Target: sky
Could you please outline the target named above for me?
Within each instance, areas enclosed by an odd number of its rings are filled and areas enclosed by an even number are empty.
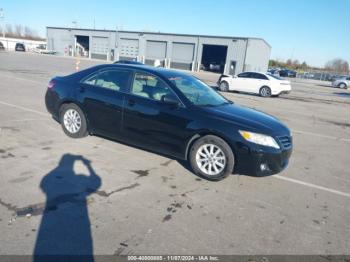
[[[257,37],[265,39],[272,47],[271,58],[280,60],[297,59],[301,62],[305,61],[310,65],[322,67],[328,61],[334,58],[342,58],[350,62],[350,0],[223,0],[98,0],[76,0],[72,1],[64,0],[33,0],[29,1],[11,0],[0,0],[0,6],[4,11],[4,19],[0,20],[0,24],[19,24],[33,28],[42,36],[46,36],[46,26],[73,27],[73,21],[77,21],[77,26],[81,28],[91,28],[102,29],[142,30],[172,33],[214,35],[248,37]]]

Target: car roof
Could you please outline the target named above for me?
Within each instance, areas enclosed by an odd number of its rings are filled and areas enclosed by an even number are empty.
[[[246,71],[241,73],[256,73],[266,75],[266,73],[257,71]]]
[[[161,67],[155,67],[143,64],[139,65],[140,64],[126,64],[118,63],[116,64],[104,64],[96,66],[96,68],[100,69],[107,68],[125,68],[135,70],[135,69],[139,70],[146,71],[153,74],[167,76],[189,76],[188,74],[175,70],[163,68]]]

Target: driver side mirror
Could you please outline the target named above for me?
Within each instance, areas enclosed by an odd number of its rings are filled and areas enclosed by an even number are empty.
[[[178,106],[180,104],[179,101],[174,95],[166,94],[161,97],[161,102],[163,102],[165,104],[176,106]]]

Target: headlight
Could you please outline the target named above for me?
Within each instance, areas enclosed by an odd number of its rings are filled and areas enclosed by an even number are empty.
[[[257,133],[239,130],[239,132],[244,139],[250,142],[261,145],[266,146],[272,147],[278,149],[280,149],[280,147],[277,143],[273,137]]]

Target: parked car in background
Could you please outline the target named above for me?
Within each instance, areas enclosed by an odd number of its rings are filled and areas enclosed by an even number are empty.
[[[330,81],[333,82],[340,79],[348,77],[345,75],[334,75],[332,76]]]
[[[279,76],[284,77],[288,77],[295,78],[297,74],[297,72],[293,70],[285,69],[283,69],[279,71]]]
[[[0,51],[4,51],[5,49],[5,48],[2,42],[0,42]]]
[[[143,63],[133,60],[119,60],[113,63],[116,64],[129,64],[140,65],[144,65]]]
[[[39,44],[33,51],[33,52],[41,54],[52,54],[52,55],[57,53],[57,52],[52,50],[48,50],[46,44]]]
[[[197,78],[178,71],[145,66],[118,64],[96,66],[64,77],[55,77],[49,83],[45,98],[47,110],[60,122],[63,130],[69,137],[80,138],[90,134],[98,135],[180,159],[188,161],[194,173],[209,180],[220,180],[233,172],[254,175],[266,175],[278,173],[286,167],[292,152],[292,139],[290,130],[276,118],[258,111],[234,104]]]
[[[271,68],[267,70],[267,73],[273,75],[279,75],[279,71],[281,70],[275,68]]]
[[[304,72],[302,76],[302,78],[308,79],[312,79],[316,76],[312,73],[310,72]]]
[[[26,51],[25,46],[23,43],[16,43],[15,47],[15,51],[19,51],[24,52]]]
[[[223,75],[220,77],[218,82],[219,90],[224,91],[235,91],[251,93],[258,94],[263,97],[277,96],[284,93],[291,93],[291,86],[290,81],[281,78],[277,76],[258,72],[244,72],[237,75],[238,76]]]
[[[340,78],[333,81],[332,84],[333,87],[346,88],[350,87],[350,76],[347,76]]]
[[[211,62],[209,65],[209,69],[208,71],[216,72],[220,72],[222,69],[222,65],[218,64],[220,63],[215,62]]]

